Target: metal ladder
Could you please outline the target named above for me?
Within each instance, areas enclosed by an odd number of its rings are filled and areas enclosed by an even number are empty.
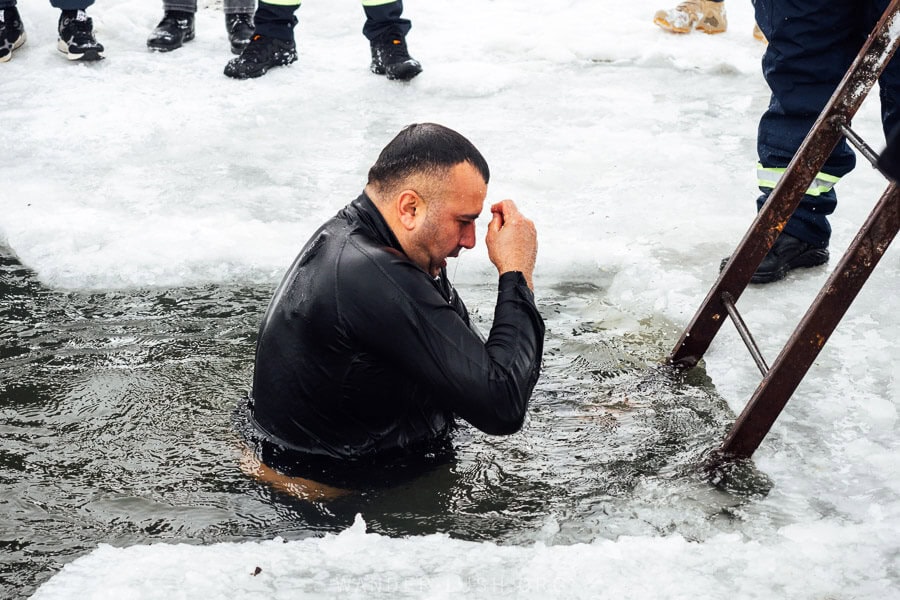
[[[900,28],[900,0],[893,0],[886,10],[764,205],[668,358],[668,364],[690,369],[702,358],[727,316],[731,318],[763,376],[761,382],[716,453],[720,460],[749,458],[759,446],[900,228],[900,187],[891,182],[771,367],[767,365],[735,305],[757,268],[772,246],[825,161],[843,136],[874,165],[879,157],[848,125],[896,50]]]

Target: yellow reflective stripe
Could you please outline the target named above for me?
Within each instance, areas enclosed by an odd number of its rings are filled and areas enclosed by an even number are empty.
[[[840,178],[823,172],[819,172],[814,180],[807,189],[806,194],[813,196],[818,196],[831,190]],[[758,163],[757,170],[758,186],[762,188],[774,188],[786,170],[785,168],[767,168]]]
[[[758,186],[764,188],[774,188],[786,169],[782,168],[764,168],[761,164],[757,163],[757,170]]]
[[[362,0],[362,5],[368,7],[379,6],[393,3],[398,0]]]

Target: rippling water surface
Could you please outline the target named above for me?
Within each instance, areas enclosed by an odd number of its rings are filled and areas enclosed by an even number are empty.
[[[0,248],[0,547],[0,597],[26,597],[65,564],[103,542],[121,546],[158,541],[201,543],[281,537],[292,539],[344,529],[362,512],[370,531],[396,536],[445,532],[456,538],[513,543],[568,543],[629,534],[677,532],[693,540],[733,528],[745,504],[767,491],[767,481],[745,464],[713,476],[699,467],[707,451],[717,445],[733,416],[699,369],[685,376],[658,367],[679,332],[671,324],[638,319],[604,301],[603,282],[544,282],[538,298],[547,326],[544,367],[523,432],[507,438],[490,437],[465,426],[455,435],[456,460],[389,489],[363,490],[330,503],[313,504],[288,497],[245,477],[238,468],[239,449],[231,424],[231,409],[250,383],[256,329],[273,287],[220,285],[202,287],[78,293],[47,290],[6,250]],[[495,295],[493,285],[459,286],[476,321],[487,332]]]

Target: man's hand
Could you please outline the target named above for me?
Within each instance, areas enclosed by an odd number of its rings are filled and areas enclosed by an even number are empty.
[[[533,222],[522,215],[512,200],[507,199],[491,206],[492,219],[488,226],[486,244],[490,260],[497,268],[500,274],[513,271],[522,272],[529,287],[533,290],[532,276],[537,255],[537,238],[536,229]]]

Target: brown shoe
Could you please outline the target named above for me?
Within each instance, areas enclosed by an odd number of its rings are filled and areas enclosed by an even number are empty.
[[[727,29],[727,20],[723,2],[714,2],[710,0],[701,0],[701,17],[695,28],[707,34],[716,34],[725,32]]]
[[[690,33],[701,17],[701,0],[685,0],[673,9],[657,11],[653,20],[656,25],[667,31],[674,33]]]

